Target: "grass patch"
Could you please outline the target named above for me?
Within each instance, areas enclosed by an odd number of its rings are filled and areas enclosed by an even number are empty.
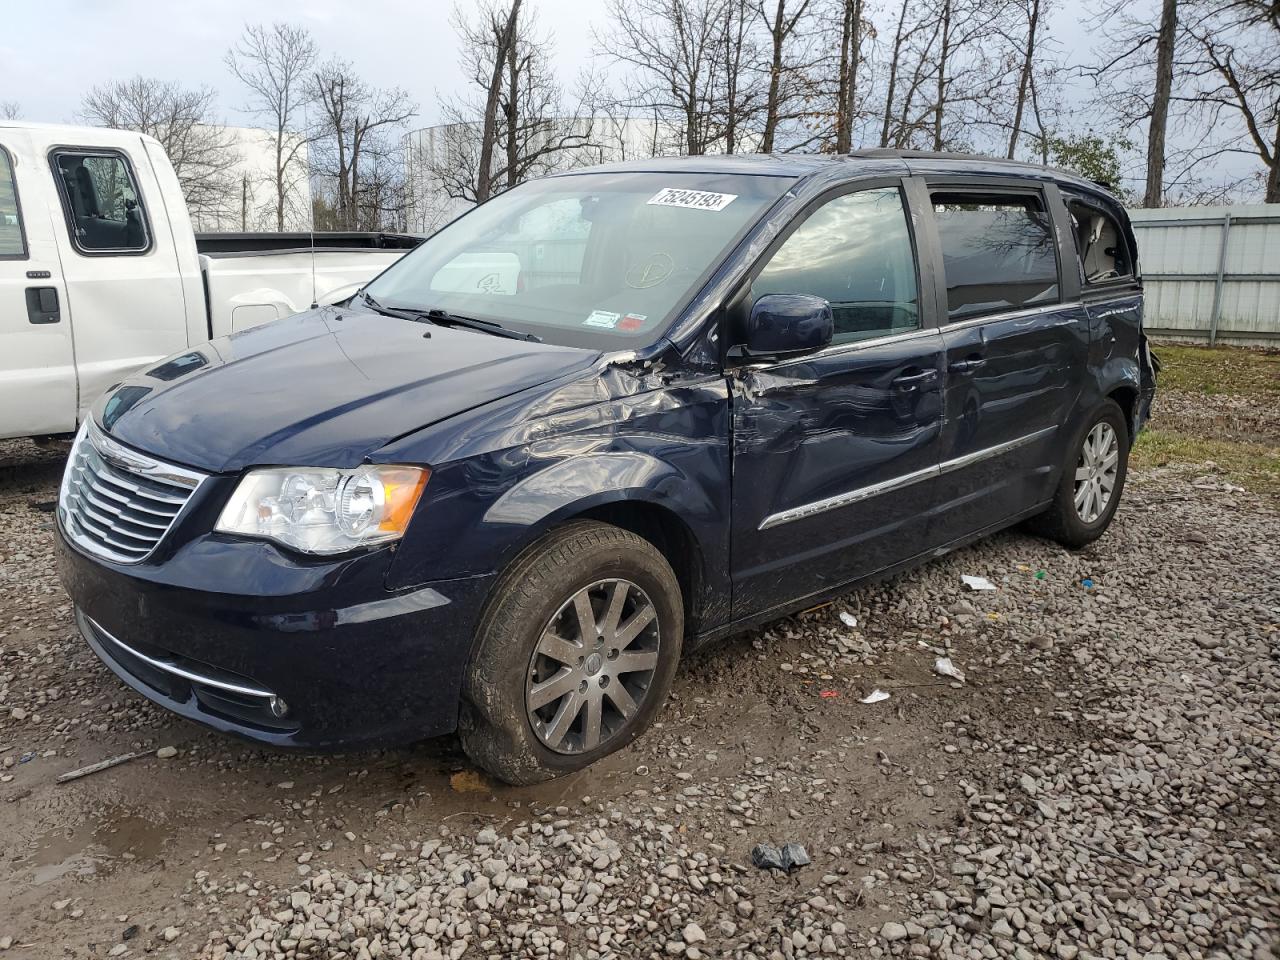
[[[1179,345],[1164,343],[1154,347],[1162,366],[1158,381],[1158,388],[1213,395],[1225,394],[1280,398],[1280,352],[1226,346],[1208,347]]]
[[[1140,434],[1131,452],[1132,463],[1140,467],[1159,467],[1182,463],[1198,465],[1211,461],[1217,465],[1232,483],[1258,493],[1280,496],[1280,448],[1241,442],[1220,440],[1186,434],[1178,431],[1149,427]]]

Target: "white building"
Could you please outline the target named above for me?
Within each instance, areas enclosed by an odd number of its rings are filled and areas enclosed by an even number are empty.
[[[410,232],[430,233],[469,209],[472,203],[451,197],[435,171],[452,168],[470,169],[474,167],[480,128],[479,122],[471,124],[441,124],[412,131],[405,136],[405,179],[409,208],[407,227]],[[674,125],[653,119],[600,117],[569,119],[570,131],[585,140],[584,145],[558,151],[535,172],[537,176],[604,163],[656,156],[678,155],[683,152],[680,129]]]
[[[225,197],[220,202],[192,210],[193,225],[198,232],[278,231],[276,175],[275,133],[259,128],[222,126],[215,128],[222,141],[235,158],[225,174]],[[297,142],[297,150],[286,169],[284,230],[303,231],[310,229],[312,221],[312,203],[307,145],[297,133],[285,137],[290,147]]]

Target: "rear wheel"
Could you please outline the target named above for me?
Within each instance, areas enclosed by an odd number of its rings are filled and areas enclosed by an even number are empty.
[[[1120,407],[1109,398],[1086,420],[1068,448],[1060,482],[1050,509],[1028,523],[1034,531],[1072,548],[1082,547],[1096,540],[1110,524],[1119,503],[1127,473],[1129,442],[1127,423]]]
[[[508,783],[533,783],[578,770],[626,745],[646,729],[667,695],[682,649],[683,607],[678,582],[667,561],[651,543],[625,530],[602,523],[577,521],[551,534],[520,557],[496,587],[478,631],[476,650],[466,678],[460,733],[464,749],[476,763]]]

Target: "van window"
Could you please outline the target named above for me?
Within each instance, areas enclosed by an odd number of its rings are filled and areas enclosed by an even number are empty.
[[[1099,284],[1132,276],[1134,271],[1132,260],[1124,236],[1113,217],[1096,205],[1072,199],[1067,205],[1072,221],[1074,241],[1082,279],[1087,284]]]
[[[11,259],[25,259],[27,254],[11,159],[4,147],[0,146],[0,258]]]
[[[941,245],[948,296],[948,320],[953,322],[978,316],[1057,302],[1059,298],[1058,271],[1053,232],[1045,207],[1038,195],[965,192],[933,192],[931,197]]]
[[[61,151],[53,155],[53,164],[71,237],[77,248],[84,253],[113,253],[144,252],[151,246],[145,214],[136,180],[126,159],[118,153]]]
[[[916,329],[920,324],[915,257],[901,193],[897,188],[863,190],[834,198],[815,211],[781,245],[752,284],[752,299],[768,294],[792,293],[818,296],[830,301],[834,318],[834,342],[848,342]]]

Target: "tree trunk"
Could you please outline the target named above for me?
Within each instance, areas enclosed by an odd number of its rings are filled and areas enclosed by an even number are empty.
[[[1040,0],[1033,0],[1029,13],[1027,38],[1024,58],[1019,78],[1019,83],[1011,132],[1006,157],[1010,159],[1014,159],[1021,129],[1023,115],[1033,69],[1036,35],[1040,13]]]
[[[489,199],[492,188],[492,163],[496,140],[497,114],[508,50],[513,44],[519,12],[522,0],[512,0],[512,5],[500,33],[496,38],[496,46],[493,67],[487,92],[481,137],[479,164],[476,186],[476,203],[482,203]]]
[[[517,166],[518,152],[518,133],[519,109],[518,104],[519,86],[517,44],[513,42],[508,50],[507,57],[508,82],[506,118],[507,125],[506,148],[506,164],[507,168],[506,185],[508,189],[516,185],[518,176]]]
[[[283,233],[285,220],[284,212],[285,208],[285,198],[284,143],[285,129],[282,121],[278,124],[276,148],[276,201],[277,231]]]
[[[1266,183],[1266,188],[1264,202],[1269,203],[1280,203],[1280,118],[1278,118],[1276,131],[1273,146],[1271,153],[1269,174]]]
[[[904,0],[900,14],[895,37],[889,73],[885,107],[880,142],[882,148],[889,146],[889,135],[893,114],[893,104],[897,83],[907,10],[907,0]]]
[[[773,153],[778,122],[780,83],[784,44],[785,0],[777,0],[774,20],[771,29],[772,53],[769,85],[767,94],[765,123],[761,143],[761,153]]]
[[[936,102],[934,108],[934,126],[933,149],[940,152],[943,148],[943,123],[947,91],[947,69],[950,52],[952,17],[952,0],[943,0],[942,15],[941,42],[937,67]]]
[[[1161,207],[1163,200],[1163,183],[1166,134],[1172,83],[1177,22],[1177,0],[1163,0],[1161,21],[1157,41],[1157,56],[1155,84],[1148,138],[1147,161],[1147,175],[1144,203],[1145,207]]]
[[[840,56],[836,111],[836,132],[835,149],[837,154],[847,154],[851,148],[851,119],[847,112],[851,79],[850,51],[852,47],[852,29],[850,20],[852,0],[845,0],[843,7],[843,15],[840,45]]]

